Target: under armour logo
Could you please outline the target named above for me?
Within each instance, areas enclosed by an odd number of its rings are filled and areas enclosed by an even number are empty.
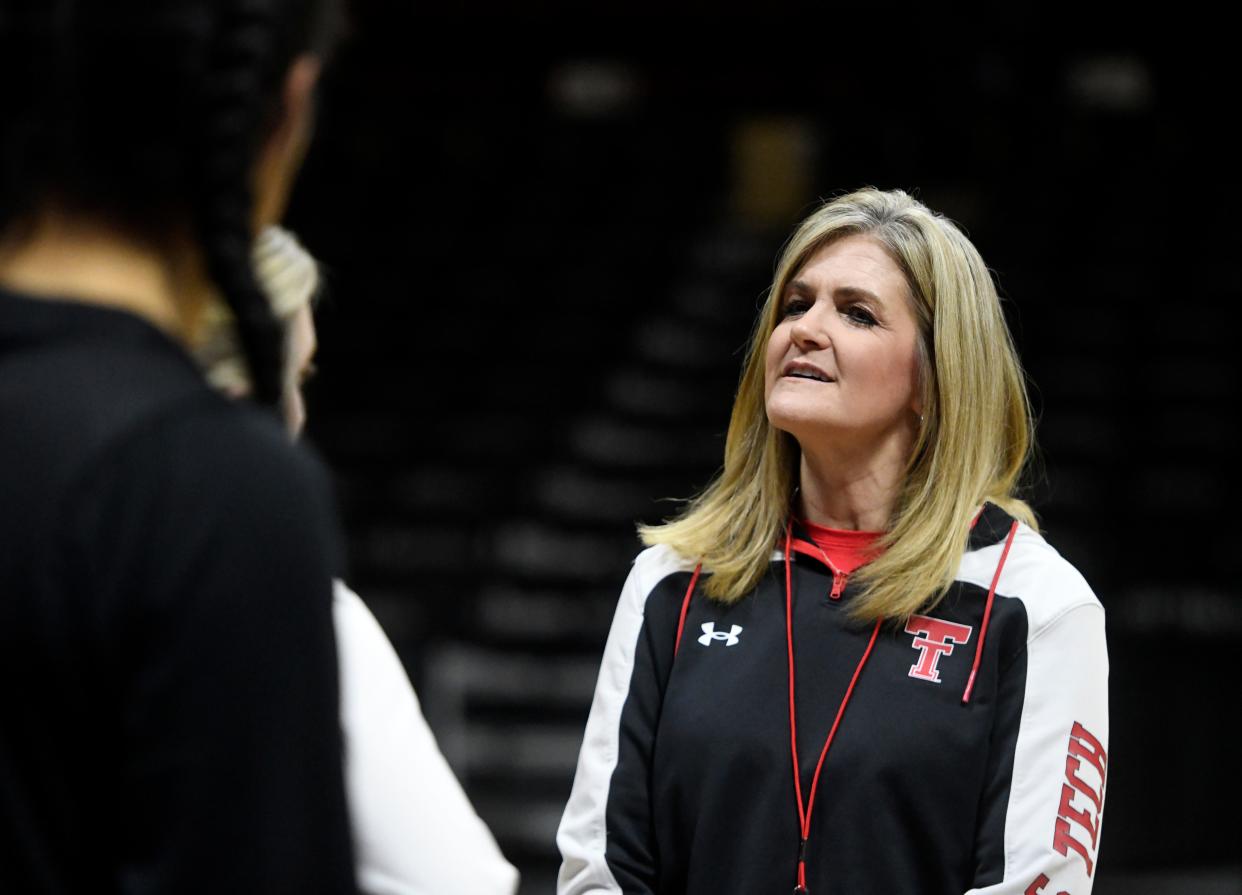
[[[908,676],[936,683],[940,683],[940,675],[937,666],[939,658],[943,655],[951,655],[955,645],[965,644],[972,634],[972,627],[924,616],[913,615],[905,626],[906,633],[915,635],[912,646],[920,651],[920,658],[910,669]]]
[[[713,640],[724,640],[726,646],[733,646],[740,642],[738,635],[743,630],[743,626],[733,625],[728,633],[722,631],[716,632],[714,622],[707,622],[700,625],[704,634],[697,639],[700,644],[708,647]]]

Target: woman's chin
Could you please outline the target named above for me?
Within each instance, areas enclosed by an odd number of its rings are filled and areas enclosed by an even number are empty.
[[[774,412],[769,408],[768,419],[773,428],[785,432],[801,442],[805,439],[821,440],[832,433],[841,429],[840,422],[829,415],[822,412]]]
[[[773,426],[788,431],[790,427],[821,427],[839,424],[839,414],[830,402],[814,399],[808,395],[782,393],[778,390],[770,395],[765,407],[768,420]]]

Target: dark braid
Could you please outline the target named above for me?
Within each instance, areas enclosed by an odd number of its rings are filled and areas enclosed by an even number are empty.
[[[196,225],[210,274],[220,288],[235,317],[238,337],[250,367],[253,397],[263,404],[276,405],[282,393],[283,347],[282,329],[255,277],[251,259],[252,237],[250,217],[253,199],[249,181],[257,140],[269,111],[262,87],[271,81],[271,16],[263,0],[235,0],[220,14],[209,62],[209,74],[204,96],[200,186],[202,190],[195,203]]]
[[[238,337],[250,368],[254,400],[274,407],[282,397],[285,345],[284,332],[255,276],[252,259],[253,234],[251,228],[253,197],[250,181],[255,156],[281,101],[282,76],[295,53],[313,47],[322,53],[338,28],[336,4],[320,3],[317,10],[302,15],[303,31],[291,33],[278,13],[290,6],[316,6],[283,0],[226,0],[217,4],[218,18],[208,63],[208,76],[203,97],[200,193],[194,204],[195,220],[208,269],[235,315]]]
[[[183,237],[195,238],[210,276],[237,319],[238,336],[250,365],[255,398],[273,404],[281,393],[282,335],[254,275],[251,262],[253,200],[251,178],[255,158],[279,113],[283,75],[300,52],[325,55],[341,29],[341,0],[111,0],[107,4],[70,0],[3,0],[0,4],[0,82],[8,86],[5,112],[0,117],[0,238],[18,240],[42,211],[52,208],[105,221],[163,249],[173,249]]]

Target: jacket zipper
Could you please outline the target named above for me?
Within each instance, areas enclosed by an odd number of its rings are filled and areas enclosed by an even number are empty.
[[[811,542],[822,558],[825,564],[829,569],[832,575],[832,584],[829,593],[829,599],[833,601],[839,601],[846,585],[848,577],[848,573],[838,570],[829,558],[825,551],[817,544]]]

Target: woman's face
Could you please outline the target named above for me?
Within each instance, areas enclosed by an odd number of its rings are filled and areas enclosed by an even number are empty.
[[[314,372],[313,359],[317,346],[316,333],[312,314],[309,304],[303,304],[290,320],[287,330],[287,350],[284,392],[282,403],[287,426],[294,437],[299,435],[305,423],[305,406],[302,387]]]
[[[791,279],[781,297],[781,316],[768,341],[765,366],[765,402],[768,419],[775,428],[791,433],[806,451],[817,442],[844,448],[878,446],[888,435],[913,430],[921,411],[917,328],[906,278],[882,245],[870,237],[857,234],[840,238],[817,250]]]

